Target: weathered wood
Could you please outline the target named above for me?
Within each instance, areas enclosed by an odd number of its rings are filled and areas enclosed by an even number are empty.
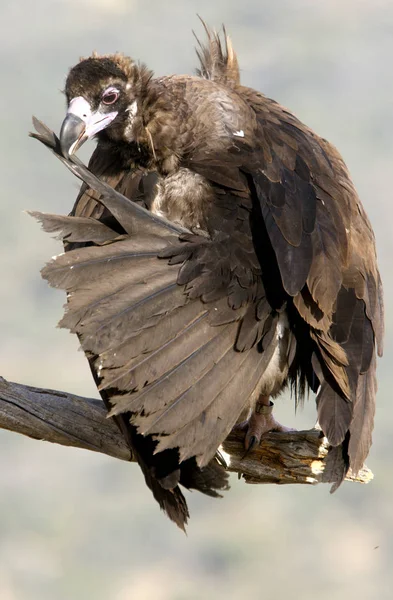
[[[329,446],[327,440],[319,429],[303,430],[288,433],[272,432],[264,436],[260,445],[249,454],[245,456],[243,441],[243,435],[232,433],[223,444],[223,449],[228,465],[228,470],[236,472],[244,478],[247,483],[306,484],[316,484],[321,482],[322,475]],[[372,473],[365,465],[356,476],[349,473],[346,480],[367,483],[374,477]]]
[[[15,432],[37,439],[99,452],[126,461],[132,460],[130,452],[113,419],[106,418],[106,410],[101,400],[85,398],[68,393],[32,387],[10,382],[0,377],[0,428]],[[247,483],[283,483],[313,484],[320,482],[328,447],[326,440],[318,430],[314,430],[285,433],[271,433],[265,436],[259,448],[244,456],[243,436],[238,433],[231,434],[223,445],[222,450],[229,470],[243,476]],[[374,476],[365,466],[356,477],[348,476],[349,480],[367,483]]]
[[[69,393],[32,387],[10,382],[0,377],[0,428],[19,433],[35,439],[96,451],[124,460],[131,460],[130,452],[113,419],[106,419],[106,410],[101,400],[80,397]]]

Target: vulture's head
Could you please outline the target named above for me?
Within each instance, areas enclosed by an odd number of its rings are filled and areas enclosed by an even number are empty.
[[[152,73],[143,66],[135,64],[131,59],[119,54],[100,57],[96,55],[82,60],[70,71],[66,81],[65,92],[68,104],[67,114],[62,125],[60,136],[62,151],[65,156],[72,154],[87,140],[98,134],[107,136],[112,140],[129,142],[133,140],[137,123],[139,111],[151,79]]]

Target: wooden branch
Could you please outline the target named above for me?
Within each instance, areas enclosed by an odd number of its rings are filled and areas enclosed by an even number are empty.
[[[106,418],[106,410],[101,400],[85,398],[64,392],[36,388],[6,381],[0,377],[0,428],[23,434],[32,438],[95,451],[126,461],[132,460],[131,454],[113,419]],[[290,483],[315,484],[320,482],[328,449],[327,441],[317,429],[287,433],[271,433],[265,436],[260,446],[244,458],[243,435],[236,433],[231,434],[222,446],[222,452],[229,470],[237,473],[249,483]],[[374,477],[365,466],[356,477],[349,475],[349,480],[366,483]]]
[[[102,401],[95,399],[83,398],[69,393],[37,388],[7,381],[0,377],[0,428],[19,433],[35,439],[96,451],[127,461],[131,460],[130,452],[113,419],[106,419],[106,410]]]
[[[247,483],[306,484],[316,484],[321,482],[329,445],[321,431],[317,429],[297,431],[288,433],[272,432],[264,436],[260,445],[249,454],[244,457],[243,435],[232,433],[223,444],[223,448],[228,464],[228,470],[236,472],[244,478]],[[373,474],[365,465],[355,477],[351,472],[345,479],[361,483],[367,483],[373,479]]]

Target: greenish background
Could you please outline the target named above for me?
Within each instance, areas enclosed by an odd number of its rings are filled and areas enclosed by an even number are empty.
[[[247,598],[322,600],[387,600],[392,598],[393,523],[391,363],[393,337],[391,312],[393,239],[391,186],[393,170],[393,4],[391,0],[206,0],[195,1],[161,0],[2,0],[0,7],[0,150],[1,154],[0,253],[1,285],[0,290],[1,374],[9,380],[96,396],[87,365],[73,336],[55,328],[64,300],[62,293],[48,289],[38,274],[43,262],[62,249],[22,211],[26,209],[68,213],[77,192],[77,181],[43,148],[27,137],[33,113],[58,131],[65,111],[61,91],[68,68],[95,49],[102,53],[119,50],[145,61],[158,74],[192,72],[196,65],[192,28],[203,34],[196,12],[215,28],[225,21],[239,56],[243,82],[258,89],[292,109],[304,121],[337,146],[345,158],[376,232],[381,270],[386,290],[387,326],[385,359],[379,363],[379,388],[375,440],[368,462],[376,477],[369,486],[346,484],[332,497],[327,486],[311,487],[247,486],[233,476],[231,491],[221,500],[213,500],[196,493],[187,494],[192,515],[187,537],[162,516],[143,482],[138,467],[91,453],[58,447],[0,431],[0,600],[130,600],[177,600]],[[312,427],[316,413],[313,400],[295,417],[291,399],[278,401],[278,417],[288,425]]]

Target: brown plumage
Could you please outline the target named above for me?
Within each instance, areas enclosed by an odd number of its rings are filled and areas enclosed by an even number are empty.
[[[38,137],[65,158],[61,158],[84,182],[70,217],[38,216],[46,230],[60,233],[68,250],[46,266],[43,274],[50,284],[68,291],[68,305],[61,325],[78,334],[102,397],[124,433],[159,504],[181,528],[189,515],[179,484],[214,496],[227,487],[226,475],[214,457],[219,446],[237,422],[258,399],[276,395],[291,381],[298,402],[309,388],[317,394],[318,421],[333,447],[324,477],[338,487],[350,467],[357,472],[370,449],[375,405],[375,345],[382,351],[383,319],[381,282],[377,268],[373,233],[340,154],[279,104],[240,84],[237,58],[224,31],[225,49],[218,35],[207,29],[208,45],[199,45],[198,55],[201,63],[197,76],[172,76],[155,79],[150,71],[122,55],[84,58],[70,73],[65,86],[69,109],[59,141],[41,126]],[[97,179],[69,155],[93,133],[99,141],[88,166]]]

